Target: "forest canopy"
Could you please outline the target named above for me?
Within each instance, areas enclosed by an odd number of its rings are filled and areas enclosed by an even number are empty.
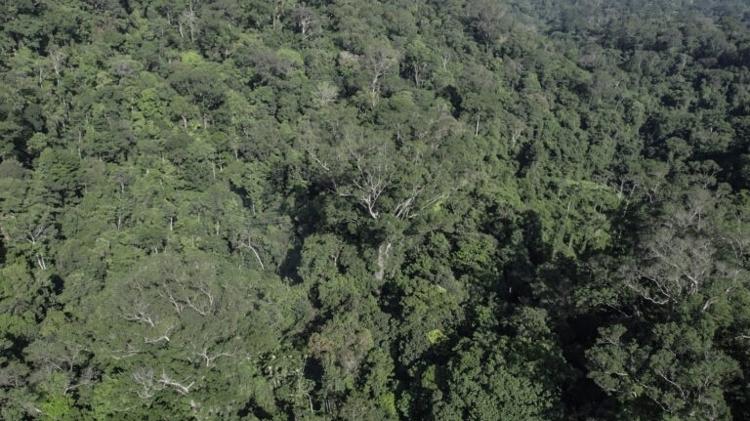
[[[750,418],[750,6],[745,0],[368,0],[13,0],[0,3],[0,420],[745,420]]]

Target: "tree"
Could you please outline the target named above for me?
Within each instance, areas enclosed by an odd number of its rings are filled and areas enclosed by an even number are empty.
[[[702,302],[700,309],[705,312],[718,301],[723,300],[736,289],[746,275],[741,263],[742,256],[741,245],[745,240],[723,236],[716,226],[717,199],[705,190],[693,190],[684,195],[684,204],[666,207],[661,223],[647,231],[640,243],[638,261],[627,265],[621,269],[624,276],[625,285],[644,299],[656,305],[678,305],[694,295]]]
[[[380,231],[377,247],[375,278],[380,280],[384,279],[388,259],[394,244],[410,221],[430,211],[431,207],[448,197],[452,189],[445,186],[445,180],[453,174],[460,174],[445,157],[440,138],[432,138],[406,143],[401,146],[391,141],[381,140],[385,133],[370,132],[351,127],[333,127],[331,143],[320,145],[309,145],[309,158],[316,167],[320,179],[329,189],[334,198],[346,201],[357,206],[362,214]]]
[[[440,419],[460,417],[479,420],[502,419],[552,419],[560,416],[555,411],[555,402],[559,397],[559,385],[552,374],[562,362],[559,353],[549,347],[544,337],[550,334],[545,324],[544,314],[534,309],[524,309],[510,322],[520,334],[516,338],[481,334],[460,341],[454,350],[454,356],[446,368],[446,387],[444,394],[438,393],[434,397],[437,401],[434,407],[433,416]]]

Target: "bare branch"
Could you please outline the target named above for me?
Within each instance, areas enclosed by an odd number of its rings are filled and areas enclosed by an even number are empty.
[[[208,347],[204,347],[201,351],[197,352],[197,355],[202,359],[203,359],[206,367],[209,368],[213,366],[216,360],[220,359],[218,358],[230,357],[235,354],[231,352],[223,352],[209,353]]]
[[[126,320],[145,324],[151,327],[155,327],[155,323],[151,316],[146,313],[146,308],[138,308],[131,313],[124,316]]]
[[[170,342],[170,338],[169,335],[171,332],[175,327],[174,325],[170,325],[165,331],[163,334],[158,337],[154,338],[144,337],[144,342],[148,344],[155,344],[164,341],[168,343]]]
[[[156,391],[161,390],[161,386],[154,382],[154,375],[152,369],[138,368],[133,373],[131,377],[135,383],[142,388],[136,394],[142,399],[149,399],[153,397]]]
[[[179,394],[183,395],[187,395],[190,391],[191,388],[195,385],[194,381],[186,385],[182,384],[190,379],[185,379],[182,383],[178,382],[173,379],[162,370],[162,374],[159,380],[159,383],[165,386],[171,387],[176,390]]]

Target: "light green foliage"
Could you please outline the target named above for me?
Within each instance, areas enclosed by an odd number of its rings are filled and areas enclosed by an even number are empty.
[[[434,329],[426,333],[427,341],[428,339],[429,343],[433,345],[437,343],[442,341],[447,338],[443,332],[439,329]]]

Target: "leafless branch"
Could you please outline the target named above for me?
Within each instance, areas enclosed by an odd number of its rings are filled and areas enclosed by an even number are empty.
[[[170,325],[165,331],[163,334],[157,337],[153,338],[148,337],[144,337],[144,342],[148,344],[155,344],[164,341],[168,343],[170,342],[170,338],[169,335],[171,332],[175,327],[174,325]]]
[[[189,380],[188,378],[182,382],[178,382],[173,379],[162,370],[162,374],[159,380],[158,379],[159,383],[165,386],[171,387],[176,390],[179,394],[183,395],[187,395],[190,391],[191,388],[195,385],[194,381],[188,384],[182,384]]]

